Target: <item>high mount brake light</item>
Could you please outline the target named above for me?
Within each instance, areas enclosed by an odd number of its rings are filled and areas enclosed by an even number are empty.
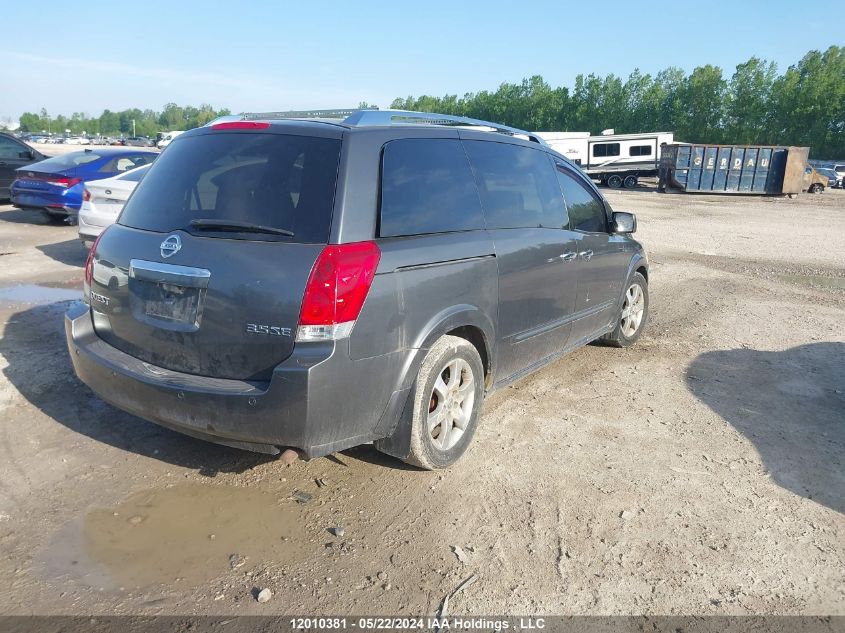
[[[380,258],[380,250],[374,241],[325,246],[312,268],[304,293],[296,341],[336,340],[343,338],[350,334],[359,315],[373,281]]]
[[[240,129],[245,130],[266,129],[270,127],[270,123],[262,121],[231,121],[227,122],[223,122],[211,125],[211,130],[223,130]]]

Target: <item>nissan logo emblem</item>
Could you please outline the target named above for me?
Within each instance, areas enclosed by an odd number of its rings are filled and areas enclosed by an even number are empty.
[[[181,239],[177,234],[172,234],[163,241],[160,246],[160,250],[162,258],[168,258],[176,254],[182,248]]]

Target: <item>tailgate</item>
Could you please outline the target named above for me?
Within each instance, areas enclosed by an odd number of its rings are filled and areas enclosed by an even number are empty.
[[[319,245],[237,240],[194,236],[181,232],[174,233],[181,241],[181,250],[170,259],[162,258],[161,247],[165,237],[174,242],[170,236],[113,225],[98,246],[91,284],[91,302],[96,333],[109,344],[155,366],[204,376],[248,380],[268,380],[273,368],[292,354],[303,293],[313,264],[322,249]]]
[[[214,131],[214,127],[180,135],[152,165],[127,202],[116,224],[105,232],[95,252],[90,297],[96,333],[110,345],[156,366],[204,376],[245,380],[268,380],[274,368],[292,353],[305,287],[316,259],[328,243],[340,151],[340,139],[266,132]]]

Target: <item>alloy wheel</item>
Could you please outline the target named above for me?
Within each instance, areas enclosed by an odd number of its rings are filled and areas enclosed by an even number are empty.
[[[433,445],[441,451],[449,450],[459,442],[472,417],[475,395],[475,379],[471,366],[464,359],[456,358],[446,364],[440,372],[435,382],[430,396],[427,420],[427,429]]]
[[[621,329],[623,334],[629,338],[635,335],[642,322],[645,306],[645,296],[642,288],[639,284],[635,283],[629,287],[626,293],[621,316]]]

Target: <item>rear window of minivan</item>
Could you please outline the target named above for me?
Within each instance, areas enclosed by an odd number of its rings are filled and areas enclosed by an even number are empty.
[[[281,240],[302,243],[327,243],[329,234],[341,146],[340,140],[307,136],[253,133],[213,132],[197,136],[176,138],[158,158],[140,183],[121,214],[119,223],[129,227],[160,232],[170,232],[179,229],[194,233],[190,222],[197,220],[242,223],[293,232],[293,237],[264,233],[202,230],[202,236],[237,238],[255,240]]]

